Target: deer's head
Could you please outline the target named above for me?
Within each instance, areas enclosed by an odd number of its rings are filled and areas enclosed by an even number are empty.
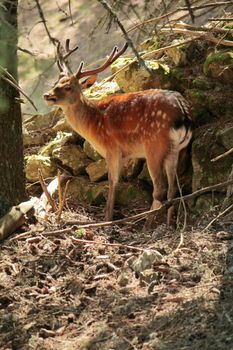
[[[115,46],[108,58],[104,63],[104,64],[97,68],[92,70],[82,70],[84,63],[85,62],[81,62],[78,69],[76,73],[73,74],[68,64],[67,63],[67,59],[78,47],[71,49],[69,47],[69,38],[66,41],[66,53],[67,54],[63,55],[60,43],[58,43],[57,48],[57,64],[60,71],[59,79],[55,84],[53,88],[44,94],[44,98],[49,105],[55,105],[62,106],[71,104],[79,102],[82,95],[82,90],[93,85],[96,80],[98,73],[102,72],[110,65],[126,50],[128,45],[126,43],[120,51],[116,46]],[[85,77],[89,77],[85,80],[80,80]]]

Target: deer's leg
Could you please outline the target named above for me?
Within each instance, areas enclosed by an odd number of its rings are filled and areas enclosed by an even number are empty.
[[[159,147],[156,147],[156,151],[155,149],[151,150],[151,149],[146,150],[146,157],[148,169],[152,180],[153,186],[153,200],[152,204],[151,209],[157,209],[162,205],[162,201],[166,192],[166,183],[163,171],[163,166],[165,155],[166,154],[165,149],[159,149]],[[146,227],[150,227],[153,223],[154,215],[148,218],[146,225]]]
[[[118,184],[121,167],[122,157],[119,151],[114,152],[112,149],[112,153],[107,155],[106,159],[108,167],[108,174],[109,188],[107,201],[105,215],[105,220],[108,221],[112,220],[113,216],[113,211],[115,199],[115,192],[117,184]]]
[[[165,169],[167,177],[168,183],[167,199],[169,200],[174,198],[177,189],[175,184],[177,169],[178,167],[179,151],[174,150],[166,159],[165,162]],[[174,211],[174,207],[173,205],[168,209],[167,216],[167,224],[171,226]]]

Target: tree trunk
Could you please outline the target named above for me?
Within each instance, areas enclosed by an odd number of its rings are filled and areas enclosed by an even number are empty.
[[[22,129],[21,109],[18,101],[19,95],[18,91],[6,82],[2,74],[0,77],[0,218],[13,205],[15,205],[25,199],[25,179],[23,167],[23,152]],[[17,81],[17,10],[18,0],[6,0],[1,2],[0,11],[0,67],[6,69]]]

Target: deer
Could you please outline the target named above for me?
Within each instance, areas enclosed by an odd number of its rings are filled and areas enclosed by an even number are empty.
[[[57,46],[57,64],[60,71],[59,79],[51,90],[44,94],[44,98],[48,104],[58,106],[63,110],[65,117],[72,128],[92,145],[101,156],[106,159],[108,170],[108,177],[109,187],[105,213],[105,221],[111,221],[113,217],[116,187],[118,183],[123,160],[129,158],[145,158],[153,186],[153,199],[151,210],[161,208],[165,193],[168,200],[172,200],[176,193],[176,175],[180,152],[187,149],[192,136],[192,122],[191,108],[188,102],[179,92],[159,89],[151,89],[135,92],[115,94],[98,100],[91,99],[84,96],[83,89],[92,85],[96,80],[99,73],[104,71],[108,67],[127,50],[127,43],[119,50],[116,45],[106,60],[102,65],[95,69],[83,70],[84,62],[81,62],[76,72],[72,73],[66,60],[77,48],[69,49],[69,38],[66,42],[66,54],[62,53],[60,42]],[[167,211],[167,224],[171,226],[174,213],[172,204]]]

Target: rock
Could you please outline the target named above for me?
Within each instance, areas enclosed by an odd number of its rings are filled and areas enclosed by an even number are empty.
[[[121,272],[118,276],[117,280],[118,284],[122,287],[125,287],[129,282],[129,278],[127,274],[123,272]]]
[[[61,147],[69,142],[70,143],[75,142],[75,136],[71,133],[62,132],[58,132],[56,137],[46,145],[40,150],[40,154],[44,156],[51,156],[54,149]]]
[[[186,89],[185,93],[187,100],[189,100],[192,107],[193,115],[195,120],[197,121],[198,125],[201,125],[213,120],[214,117],[210,110],[209,111],[208,97],[204,91],[197,89]]]
[[[193,192],[203,187],[210,186],[222,182],[226,181],[230,173],[231,169],[232,161],[231,157],[224,157],[221,161],[211,162],[210,160],[221,154],[225,152],[225,148],[216,141],[219,126],[218,122],[204,129],[199,128],[196,132],[196,137],[192,145],[192,161],[193,169],[192,190]],[[227,189],[222,189],[218,192],[225,192]]]
[[[220,51],[222,52],[213,52],[211,53],[207,56],[203,66],[203,70],[205,75],[215,79],[223,83],[227,83],[228,84],[233,85],[233,53],[232,51],[224,52]]]
[[[26,158],[26,165],[25,169],[26,175],[27,180],[33,182],[38,181],[39,177],[38,176],[38,169],[41,169],[42,174],[44,179],[45,178],[52,177],[56,175],[57,169],[56,171],[56,166],[52,160],[48,156],[36,155],[31,155]]]
[[[41,145],[45,143],[45,137],[43,133],[39,132],[32,132],[28,131],[23,125],[23,142],[24,146],[37,145]]]
[[[138,62],[134,62],[130,65],[117,74],[115,78],[120,88],[125,92],[133,92],[147,89],[152,88],[170,88],[169,80],[170,74],[170,70],[169,66],[159,61],[151,60],[144,60],[148,68],[151,69],[152,73],[151,76],[145,69],[145,68],[140,66]],[[111,69],[113,74],[133,60],[123,57],[118,59],[111,65]]]
[[[40,129],[49,128],[50,128],[53,123],[54,122],[59,119],[59,118],[62,114],[62,110],[58,108],[44,115],[34,115],[23,122],[24,127],[29,131],[39,131]]]
[[[151,201],[151,195],[146,191],[135,181],[136,182],[130,182],[124,183],[126,182],[120,182],[117,187],[116,192],[116,204],[118,204],[124,206],[133,206],[133,207],[138,205],[147,207]]]
[[[98,161],[99,159],[103,159],[102,158],[99,154],[87,140],[85,140],[83,145],[83,149],[87,156],[94,161]]]
[[[89,163],[90,161],[87,157],[80,145],[71,144],[67,144],[54,149],[52,152],[52,157],[60,161],[62,165],[70,169],[74,175],[78,175],[85,174],[85,169]]]
[[[105,159],[99,159],[98,161],[91,163],[86,167],[86,171],[88,174],[91,181],[92,182],[96,182],[107,179],[108,171]]]
[[[52,128],[53,131],[57,133],[58,132],[60,131],[65,132],[69,132],[67,133],[73,132],[73,130],[67,121],[65,117],[62,117],[62,118],[58,120],[54,126]]]
[[[152,269],[146,269],[142,272],[140,272],[139,278],[141,283],[144,282],[148,285],[149,284],[153,282],[155,282],[153,283],[159,282],[159,278],[160,278],[157,272],[153,271],[155,270],[151,268]]]
[[[226,149],[227,150],[233,148],[233,126],[231,127],[226,127],[225,129],[221,130],[217,133],[217,136],[218,142],[222,144]]]
[[[188,63],[187,54],[187,45],[183,45],[171,48],[166,52],[167,55],[171,60],[174,64],[176,66],[183,66],[187,64]],[[171,44],[171,45],[178,44],[182,41],[180,40],[173,40]]]
[[[148,38],[141,43],[139,45],[140,50],[151,51],[158,49],[161,47],[161,43],[159,42],[158,37],[151,37],[149,38]]]
[[[119,88],[118,84],[114,81],[110,81],[106,82],[104,80],[99,84],[100,83],[96,83],[89,88],[89,89],[84,90],[84,95],[91,99],[99,99],[113,94],[119,92]]]
[[[68,191],[68,195],[71,201],[81,204],[98,205],[102,203],[106,203],[108,192],[108,181],[104,181],[97,183],[90,183],[89,178],[82,176],[80,176],[72,179],[69,185]],[[117,187],[116,194],[116,204],[127,206],[131,205],[135,206],[138,204],[145,206],[148,206],[151,201],[151,196],[144,190],[139,186],[134,183],[119,183]]]
[[[73,178],[70,182],[68,188],[67,194],[67,198],[69,198],[69,200],[78,204],[98,205],[102,203],[105,203],[107,195],[108,189],[108,187],[107,182],[104,182],[91,184],[88,178],[83,176],[84,177],[78,176],[80,177]]]
[[[195,213],[198,214],[202,214],[205,212],[209,212],[212,208],[220,203],[224,200],[225,196],[223,193],[219,193],[215,192],[212,194],[204,194],[197,198],[195,202]]]
[[[153,263],[156,262],[161,261],[163,257],[158,251],[152,250],[146,250],[136,258],[131,260],[132,259],[128,260],[129,265],[133,271],[137,272],[141,272],[151,268],[153,267]]]

